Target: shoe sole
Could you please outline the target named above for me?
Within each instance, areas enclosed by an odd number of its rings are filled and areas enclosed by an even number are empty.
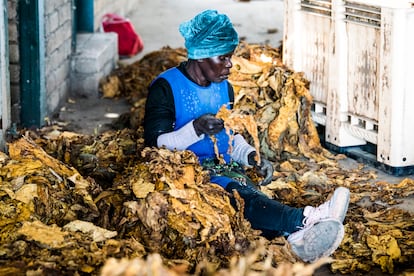
[[[288,240],[291,245],[292,249],[303,261],[308,262],[313,262],[322,257],[330,256],[339,246],[344,236],[344,228],[341,222],[337,220],[333,219],[327,219],[329,220],[324,220],[314,225],[305,232],[302,239],[300,239],[300,242],[294,240],[295,234],[289,236]]]

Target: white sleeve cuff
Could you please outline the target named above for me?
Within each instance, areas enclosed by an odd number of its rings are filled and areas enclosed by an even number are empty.
[[[242,165],[246,166],[250,166],[248,163],[248,156],[251,152],[255,151],[255,148],[246,142],[243,136],[237,133],[234,137],[234,145],[233,150],[231,154],[231,158]]]
[[[168,149],[172,150],[176,149],[177,150],[185,150],[191,145],[203,139],[205,134],[198,136],[197,135],[193,126],[193,120],[177,130],[172,132],[161,134],[157,139],[157,143],[158,147],[164,146]]]

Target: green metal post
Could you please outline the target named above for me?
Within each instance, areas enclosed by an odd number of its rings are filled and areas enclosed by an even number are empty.
[[[77,28],[78,32],[94,33],[94,1],[92,0],[76,0],[76,16]]]
[[[19,38],[21,73],[20,77],[21,91],[21,121],[23,126],[28,127],[39,127],[43,125],[46,112],[45,69],[45,43],[44,20],[44,0],[19,0],[19,30],[20,40]]]

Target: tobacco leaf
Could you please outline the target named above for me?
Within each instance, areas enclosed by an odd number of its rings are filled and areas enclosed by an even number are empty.
[[[236,209],[229,202],[229,194],[220,187],[210,183],[208,173],[201,168],[195,155],[188,151],[174,151],[144,147],[142,120],[147,84],[164,68],[175,65],[186,57],[181,49],[168,49],[149,55],[131,67],[120,67],[111,76],[119,79],[111,82],[113,95],[127,97],[132,106],[131,112],[122,118],[126,123],[115,122],[123,129],[106,132],[97,136],[76,134],[65,129],[64,124],[47,126],[37,130],[22,130],[23,138],[12,141],[8,145],[10,153],[0,153],[0,239],[1,273],[49,275],[54,274],[84,274],[99,275],[105,271],[113,272],[117,267],[122,275],[128,275],[128,269],[148,268],[154,271],[182,275],[255,275],[259,274],[308,275],[323,263],[329,262],[332,272],[355,274],[365,273],[377,267],[388,273],[403,273],[414,261],[413,214],[403,208],[403,199],[413,195],[414,185],[412,178],[395,184],[376,180],[376,174],[360,164],[355,169],[346,169],[341,166],[342,155],[332,154],[321,146],[309,112],[312,100],[308,90],[308,82],[301,73],[292,72],[281,63],[279,50],[261,45],[250,45],[242,43],[235,52],[236,62],[229,79],[235,90],[235,110],[253,117],[256,125],[246,120],[250,127],[256,128],[262,154],[272,162],[275,168],[274,181],[266,187],[260,187],[268,196],[294,207],[316,206],[326,201],[338,185],[348,187],[351,192],[350,206],[345,221],[345,238],[330,259],[310,265],[303,264],[292,252],[284,236],[269,240],[260,236],[243,217],[243,200],[235,193]],[[50,233],[65,233],[63,242],[57,246],[36,236],[34,232],[23,232],[23,226],[42,225],[41,229],[54,229]],[[96,242],[91,231],[65,230],[64,226],[80,220],[91,228],[118,235]],[[250,131],[240,130],[247,140],[254,144]]]

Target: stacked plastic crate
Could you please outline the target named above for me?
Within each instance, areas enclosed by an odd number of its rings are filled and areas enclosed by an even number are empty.
[[[371,153],[384,170],[396,175],[414,173],[414,106],[414,62],[414,34],[414,2],[396,0],[380,1],[354,0],[350,1],[334,0],[285,0],[285,19],[283,46],[283,62],[296,71],[302,71],[310,82],[310,91],[314,98],[313,118],[315,122],[325,128],[325,140],[327,144],[349,153],[368,144],[375,146],[375,151]]]

